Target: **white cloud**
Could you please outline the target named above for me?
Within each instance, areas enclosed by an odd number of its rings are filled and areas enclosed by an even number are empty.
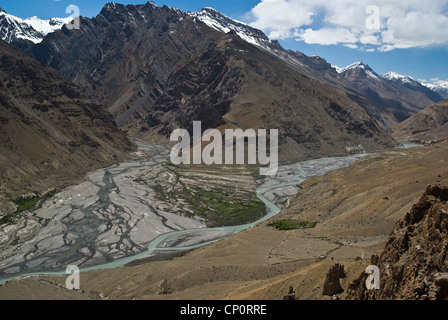
[[[386,45],[382,45],[377,49],[381,52],[388,52],[392,51],[397,47],[392,46],[394,45],[387,44]]]
[[[252,25],[263,30],[273,39],[295,38],[300,41],[308,43],[327,45],[344,44],[354,48],[361,48],[376,46],[379,51],[389,51],[400,48],[424,47],[434,45],[443,45],[448,44],[448,0],[331,0],[263,0],[251,10]],[[375,11],[369,11],[372,7],[378,9],[377,16]],[[367,28],[376,24],[379,28]]]
[[[382,34],[383,42],[392,44],[396,48],[401,48],[422,47],[448,43],[448,17],[438,13],[416,12],[414,11],[390,17],[387,22],[387,29]]]
[[[270,30],[270,37],[283,38],[291,37],[291,30],[302,26],[311,24],[313,20],[314,11],[312,6],[297,6],[296,1],[282,0],[264,0],[252,10],[252,15],[257,19],[251,24],[255,27],[264,30]]]
[[[344,44],[344,46],[352,49],[358,49],[359,48],[358,45],[354,44]]]
[[[363,44],[367,44],[376,45],[380,44],[380,40],[378,35],[365,35],[360,37],[359,37],[358,41]]]
[[[324,28],[326,29],[321,29],[317,30],[307,29],[301,33],[298,39],[304,41],[309,44],[334,45],[340,43],[345,43],[352,44],[357,42],[357,37],[348,30],[341,28],[330,29]]]

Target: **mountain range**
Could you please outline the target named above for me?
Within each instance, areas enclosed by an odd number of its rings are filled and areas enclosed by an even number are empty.
[[[448,82],[444,82],[436,85],[432,84],[423,84],[432,90],[437,93],[445,99],[447,99],[448,97]]]
[[[346,91],[376,119],[387,128],[400,122],[426,107],[442,100],[444,96],[439,89],[435,90],[430,89],[408,76],[402,76],[394,72],[390,72],[382,76],[379,75],[367,65],[361,62],[357,62],[345,68],[341,68],[331,65],[325,60],[317,56],[307,56],[302,53],[283,49],[277,41],[272,41],[261,31],[241,22],[233,20],[225,15],[211,8],[205,8],[198,12],[189,14],[205,23],[210,27],[224,33],[233,32],[246,41],[259,47],[270,53],[279,57],[290,66],[301,73],[325,82],[326,84]],[[358,92],[354,94],[350,93],[354,88]]]
[[[238,127],[243,129],[276,128],[280,130],[280,159],[289,160],[334,154],[345,154],[354,148],[365,150],[377,150],[395,143],[384,128],[366,112],[364,108],[339,87],[329,86],[324,78],[290,55],[277,44],[267,39],[263,33],[240,23],[228,24],[228,33],[211,28],[200,20],[198,14],[188,14],[167,6],[159,7],[149,1],[146,5],[133,5],[107,4],[95,19],[82,18],[80,30],[70,30],[66,28],[48,35],[42,42],[31,47],[30,56],[56,69],[99,101],[108,106],[118,125],[131,136],[155,142],[167,142],[172,131],[178,128],[191,129],[193,120],[202,120],[202,130],[210,128],[226,129]],[[227,23],[226,17],[222,16],[221,24]],[[218,13],[207,8],[205,12]],[[242,38],[251,38],[249,42]]]
[[[53,68],[71,81],[82,92],[107,109],[119,127],[130,137],[158,143],[168,143],[171,132],[178,128],[192,129],[192,121],[202,120],[202,130],[217,128],[222,131],[228,128],[278,128],[280,132],[280,161],[287,161],[364,151],[375,151],[397,144],[388,129],[443,99],[441,96],[413,79],[392,72],[381,76],[364,63],[358,62],[344,68],[333,66],[322,58],[284,49],[277,41],[272,41],[261,31],[241,22],[234,20],[211,8],[205,8],[199,12],[184,12],[167,6],[157,7],[152,1],[142,5],[107,4],[95,18],[80,18],[82,28],[70,31],[65,25],[67,19],[38,20],[36,17],[24,20],[0,11],[0,37],[20,48],[31,57]]]
[[[283,49],[277,41],[271,41],[263,32],[244,23],[234,20],[212,8],[205,8],[199,12],[188,12],[187,15],[204,23],[211,28],[222,33],[234,33],[245,41],[280,58],[292,68],[300,72],[334,87],[348,92],[351,98],[361,105],[376,119],[387,128],[409,117],[415,113],[445,98],[446,94],[443,87],[424,86],[407,76],[401,76],[393,72],[380,76],[369,67],[361,62],[357,62],[346,68],[340,68],[331,65],[320,57],[310,57],[298,52]],[[46,35],[60,29],[71,18],[61,19],[40,20],[35,17],[23,20],[1,11],[0,16],[0,36],[6,41],[14,44],[25,50],[31,50],[32,44],[40,43]],[[114,14],[119,14],[120,10],[134,10],[129,6],[122,6],[115,4],[109,4],[110,7],[119,8]],[[128,115],[116,119],[121,126]],[[135,23],[138,23],[138,16],[133,16],[130,11],[128,18],[133,18]],[[157,8],[153,2],[148,2],[147,7]],[[185,14],[175,8],[171,9],[179,15]],[[99,70],[89,69],[91,75]],[[37,53],[37,58],[48,59],[39,55],[43,53]],[[56,68],[66,75],[68,71]],[[358,92],[353,94],[353,88]]]
[[[42,20],[35,16],[30,18],[24,19],[8,14],[4,10],[0,8],[0,37],[1,39],[18,47],[23,50],[30,48],[34,44],[41,42],[46,35],[57,30],[61,29],[63,25],[69,23],[73,18],[52,18],[48,20]]]
[[[337,72],[350,83],[351,87],[362,93],[363,98],[367,99],[370,103],[365,105],[370,114],[379,120],[388,127],[390,127],[410,117],[416,113],[433,104],[443,100],[442,96],[408,76],[402,76],[394,72],[390,72],[384,75],[379,75],[367,65],[361,62],[357,62],[345,68],[336,68]]]

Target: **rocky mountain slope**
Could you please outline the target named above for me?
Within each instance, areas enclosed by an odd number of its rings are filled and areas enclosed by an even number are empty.
[[[19,196],[39,196],[49,188],[60,187],[83,177],[85,173],[96,168],[107,166],[126,158],[126,153],[134,150],[134,146],[117,127],[103,106],[95,102],[76,86],[51,68],[34,60],[15,47],[0,40],[0,188],[2,212],[7,213],[15,209],[4,199],[15,199]]]
[[[63,25],[70,22],[73,18],[53,18],[49,20],[42,20],[36,17],[24,19],[8,14],[4,10],[0,8],[0,39],[16,46],[23,50],[27,50],[33,45],[42,41],[45,36],[50,33],[61,29]]]
[[[108,106],[118,124],[132,136],[158,142],[166,142],[173,129],[182,128],[191,129],[192,120],[201,120],[203,131],[209,128],[280,129],[280,156],[284,160],[335,154],[347,154],[347,150],[375,150],[395,144],[388,134],[355,102],[337,88],[329,88],[326,84],[297,71],[292,65],[258,45],[251,44],[240,37],[242,30],[232,30],[226,33],[211,28],[197,17],[180,11],[174,8],[158,7],[153,3],[134,5],[107,4],[98,16],[92,19],[81,19],[81,30],[69,30],[65,28],[46,37],[43,42],[33,47],[31,54],[39,60],[51,66],[85,89],[98,100]],[[268,42],[274,48],[276,44]]]
[[[368,112],[388,127],[390,127],[408,118],[427,107],[444,99],[440,95],[407,76],[401,76],[393,72],[388,73],[382,76],[379,75],[367,65],[361,62],[357,62],[345,68],[337,70],[340,75],[350,83],[353,88],[362,94],[369,103],[365,105]]]
[[[435,88],[428,89],[412,79],[412,81],[402,81],[404,77],[398,80],[379,76],[372,72],[370,77],[365,74],[359,75],[355,78],[346,71],[357,69],[353,66],[360,66],[359,62],[344,69],[332,66],[322,58],[314,56],[310,57],[298,52],[283,49],[277,41],[272,41],[261,31],[242,22],[236,21],[217,11],[212,8],[205,8],[198,12],[189,12],[188,16],[204,23],[211,28],[222,33],[232,32],[245,41],[283,60],[288,66],[313,79],[317,79],[332,87],[347,92],[350,98],[358,103],[383,125],[388,127],[407,118],[423,108],[441,100],[441,91]],[[3,12],[0,16],[0,33],[6,41],[26,50],[33,44],[41,41],[45,35],[61,28],[68,19],[53,19],[46,21],[39,20],[36,17],[24,20],[7,14]],[[137,28],[139,14],[135,15],[136,11],[129,6],[124,7],[116,4],[109,4],[114,14],[124,13],[123,8],[130,11],[121,22],[129,19],[128,23],[134,24],[130,30]],[[96,68],[98,64],[102,64],[103,58],[102,48],[86,48],[86,51],[102,57],[97,61],[93,61],[93,66],[87,70],[91,77],[101,69]],[[119,104],[128,99],[131,91],[140,93],[141,88],[137,85],[132,89],[122,88],[125,93],[121,98]],[[78,80],[76,70],[62,70],[65,75],[75,72],[70,78]],[[146,3],[147,7],[156,8],[154,2]],[[147,29],[140,25],[139,32],[146,33]],[[371,79],[385,80],[380,84]],[[117,99],[113,99],[106,103],[115,103]],[[160,35],[168,30],[158,30]],[[178,10],[172,8],[178,14],[184,14]],[[49,57],[40,57],[46,62]],[[61,49],[51,48],[50,52]],[[170,30],[170,35],[174,34],[175,30]],[[160,28],[160,24],[152,27]],[[37,53],[38,58],[43,53]],[[122,29],[126,26],[122,26],[118,29]],[[176,28],[172,23],[172,28]]]
[[[448,138],[448,100],[444,100],[432,106],[428,107],[422,111],[410,118],[394,127],[394,136],[399,139],[425,143],[434,140],[439,140]]]
[[[433,91],[437,93],[445,99],[448,99],[448,82],[443,82],[445,83],[437,84],[438,85],[430,84],[424,84]]]
[[[280,55],[284,50],[277,41],[272,41],[260,30],[252,27],[242,22],[234,20],[220,12],[212,8],[208,7],[209,8],[204,8],[199,12],[188,12],[189,16],[196,18],[210,27],[220,32],[225,33],[233,32],[239,36],[242,39],[249,43],[276,54]]]
[[[205,8],[201,11],[196,13],[188,13],[192,16],[197,18],[212,28],[225,33],[232,31],[249,43],[257,46],[272,54],[277,56],[290,66],[301,73],[324,82],[328,85],[348,92],[350,97],[361,104],[367,111],[384,125],[388,127],[407,118],[426,107],[443,99],[438,91],[434,92],[408,76],[402,76],[394,72],[380,76],[368,66],[359,61],[345,68],[339,68],[331,65],[323,58],[316,56],[308,56],[298,51],[286,50],[280,46],[278,42],[269,40],[263,32],[241,22],[236,21],[211,8]]]
[[[412,300],[421,299],[442,300],[448,298],[448,262],[447,258],[448,242],[448,187],[429,186],[421,199],[403,219],[397,223],[381,255],[372,257],[371,263],[379,267],[380,273],[380,290],[369,290],[365,288],[366,275],[364,274],[350,285],[348,289],[348,298],[358,300],[370,299],[375,300]]]

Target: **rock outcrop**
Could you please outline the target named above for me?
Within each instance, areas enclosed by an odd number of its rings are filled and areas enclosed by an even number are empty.
[[[323,289],[323,293],[321,294],[328,296],[333,296],[335,295],[343,292],[343,288],[342,288],[340,283],[340,279],[346,277],[345,271],[344,270],[344,266],[340,264],[334,264],[336,265],[332,266],[326,276],[326,278]]]
[[[380,256],[373,256],[371,263],[379,267],[380,273],[380,290],[366,290],[365,283],[368,275],[364,274],[358,279],[350,284],[346,298],[356,300],[385,300],[444,299],[448,298],[448,263],[447,259],[448,245],[448,186],[429,186],[421,199],[403,219],[397,223],[388,241],[384,250]]]

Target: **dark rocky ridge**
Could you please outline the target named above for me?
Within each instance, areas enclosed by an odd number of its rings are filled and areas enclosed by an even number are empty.
[[[444,100],[432,106],[426,108],[417,114],[403,122],[397,125],[393,128],[395,136],[400,139],[404,139],[421,143],[426,143],[442,140],[448,138],[448,100]]]
[[[448,299],[448,262],[447,258],[448,248],[448,186],[429,186],[421,199],[403,219],[397,223],[381,255],[372,257],[371,264],[379,266],[380,272],[380,290],[367,290],[365,286],[367,275],[363,274],[348,287],[348,299],[361,300],[401,300],[430,299]]]
[[[379,76],[368,66],[361,63],[358,67],[363,68],[349,68],[340,73],[329,63],[323,58],[316,56],[308,56],[298,51],[286,50],[276,41],[271,41],[263,32],[245,24],[233,20],[221,13],[211,8],[205,8],[198,12],[189,14],[200,19],[213,28],[225,32],[229,30],[239,35],[248,42],[253,43],[270,53],[277,56],[292,68],[301,73],[325,83],[329,86],[337,88],[348,93],[350,98],[358,103],[384,126],[388,127],[407,118],[425,107],[443,99],[440,95],[409,77],[404,77],[407,81]],[[377,79],[373,79],[367,72],[371,73]]]
[[[308,56],[302,53],[284,49],[277,41],[271,41],[262,31],[234,20],[211,8],[204,8],[199,12],[186,14],[191,18],[211,22],[214,29],[231,30],[249,41],[257,43],[259,47],[280,58],[290,67],[303,74],[344,92],[354,101],[361,106],[382,125],[387,128],[411,116],[423,108],[441,100],[440,95],[416,82],[412,85],[381,79],[383,81],[373,81],[364,75],[354,79],[349,73],[340,74],[325,60],[316,56]],[[83,63],[88,63],[92,65],[84,69],[67,62],[66,67],[58,66],[57,69],[87,87],[91,92],[99,90],[96,79],[81,79],[85,71],[90,78],[104,77],[107,69],[108,76],[114,77],[115,67],[103,63],[104,49],[111,47],[103,44],[104,35],[109,35],[113,41],[120,38],[120,33],[124,32],[125,36],[140,50],[144,47],[148,48],[162,38],[164,33],[169,32],[170,37],[163,40],[163,45],[171,48],[164,50],[160,45],[153,48],[162,48],[163,55],[171,56],[166,63],[176,66],[179,57],[185,58],[185,52],[181,52],[180,56],[172,55],[172,49],[184,48],[186,43],[181,38],[173,48],[168,42],[174,39],[177,26],[176,19],[163,22],[166,17],[154,19],[153,14],[156,10],[148,15],[148,9],[158,9],[153,2],[148,2],[143,9],[132,6],[125,6],[113,3],[106,5],[102,12],[103,19],[98,20],[103,28],[112,24],[117,27],[104,33],[90,23],[91,19],[83,19],[87,27],[97,34],[85,42],[80,43],[83,52],[77,47],[73,46],[77,56],[81,56]],[[147,113],[147,106],[137,107],[141,105],[153,94],[148,86],[139,87],[137,80],[132,88],[125,82],[130,79],[118,79],[121,81],[126,80],[123,85],[118,86],[116,82],[107,82],[110,88],[117,89],[102,95],[108,105],[113,104],[112,110],[122,115],[117,121],[121,126],[136,111],[143,114]],[[6,19],[0,20],[0,35],[4,36],[6,41],[28,52],[32,51],[33,41],[22,39],[21,35],[26,35],[40,40],[45,36],[28,25]],[[56,44],[46,52],[34,52],[35,56],[48,64],[51,59],[53,67],[58,65],[58,51],[64,48]],[[143,39],[151,27],[158,29],[158,35],[151,33],[159,40],[151,39],[150,43]],[[146,59],[138,61],[135,56],[132,64],[121,66],[119,73],[136,63],[147,64]],[[176,14],[186,16],[180,10],[163,7]],[[128,49],[122,50],[117,54],[122,56],[131,53]],[[140,99],[132,96],[132,92],[140,92]],[[163,85],[164,73],[156,85]],[[165,70],[169,74],[174,70],[165,65]],[[194,47],[188,46],[187,51],[196,52]],[[145,67],[141,71],[156,71]],[[146,55],[137,55],[141,58],[150,58]],[[86,37],[90,31],[80,33]],[[64,59],[70,59],[71,55],[64,55]],[[192,40],[195,47],[200,43]],[[87,41],[92,45],[84,47]],[[119,41],[125,46],[125,41]],[[163,56],[158,54],[157,59]],[[160,86],[157,91],[163,90]],[[132,34],[137,33],[137,37]]]
[[[225,34],[212,29],[194,17],[175,9],[159,7],[149,2],[144,5],[131,5],[107,4],[98,16],[92,19],[81,19],[81,30],[69,30],[65,28],[46,37],[43,42],[33,47],[31,54],[39,60],[51,66],[85,89],[93,96],[109,107],[117,123],[132,136],[166,143],[172,130],[176,128],[189,128],[194,120],[203,120],[202,129],[215,128],[278,128],[281,132],[281,159],[288,160],[338,154],[347,154],[347,150],[362,145],[366,150],[371,151],[394,145],[394,141],[363,108],[338,89],[332,88],[297,71],[278,57],[244,41],[234,33]]]
[[[24,193],[40,193],[49,188],[64,186],[80,179],[89,171],[110,165],[128,157],[127,153],[135,148],[125,135],[118,129],[111,116],[103,106],[95,102],[76,86],[51,68],[36,61],[11,45],[0,40],[0,195],[12,199]],[[6,205],[6,201],[1,200],[2,205]]]
[[[151,107],[163,92],[170,76],[179,66],[212,44],[213,39],[205,39],[198,27],[188,15],[166,7],[159,8],[150,2],[140,6],[113,4],[107,4],[95,19],[81,18],[81,30],[69,30],[65,28],[48,36],[43,42],[33,48],[32,55],[39,60],[51,66],[85,89],[96,98],[108,105],[118,124],[122,126],[145,118],[151,112]]]

